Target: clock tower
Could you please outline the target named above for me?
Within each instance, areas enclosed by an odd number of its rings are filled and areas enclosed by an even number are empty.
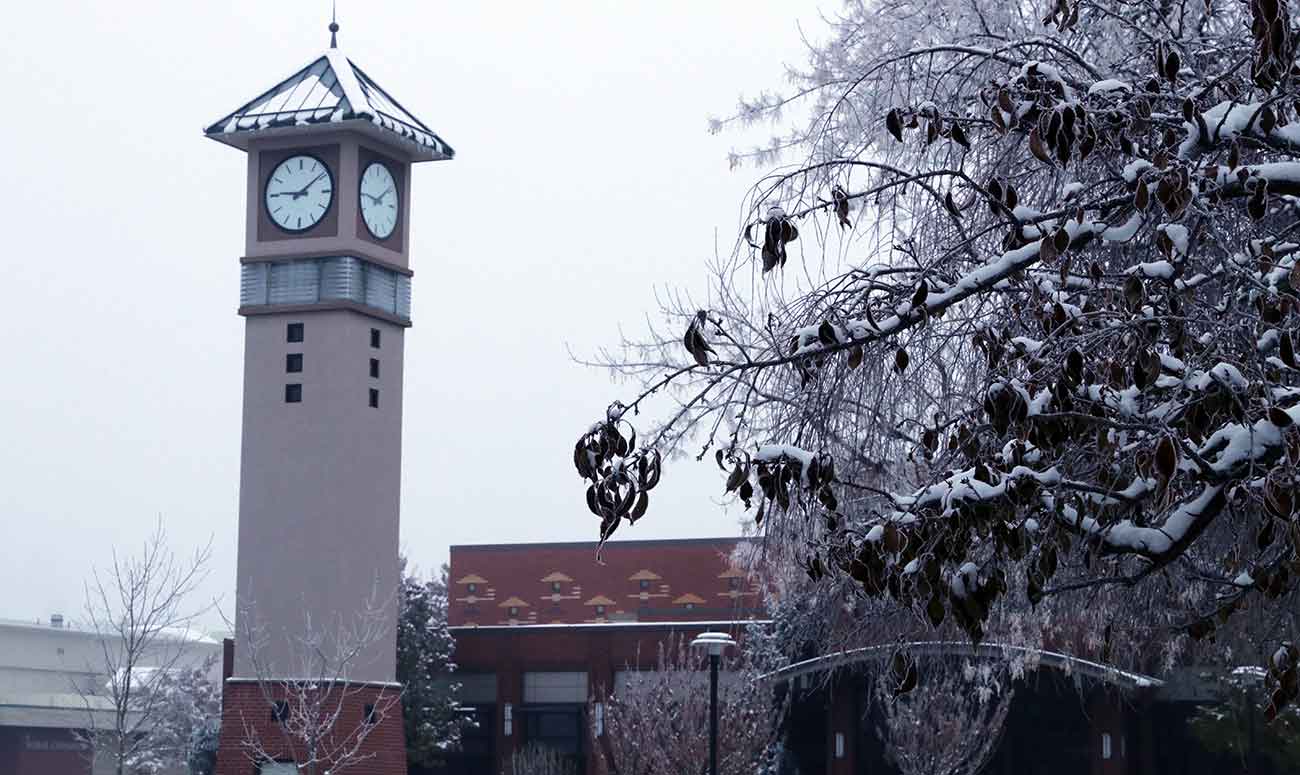
[[[245,336],[237,575],[236,639],[232,675],[226,680],[218,774],[279,772],[301,754],[285,733],[284,704],[267,690],[288,691],[293,679],[317,679],[310,652],[317,649],[346,702],[337,717],[338,736],[364,732],[365,774],[406,772],[400,704],[388,702],[400,689],[395,680],[404,331],[411,325],[410,206],[412,164],[453,158],[453,149],[337,48],[332,36],[330,50],[204,130],[206,136],[247,153],[246,228],[240,267],[239,314],[245,318]]]

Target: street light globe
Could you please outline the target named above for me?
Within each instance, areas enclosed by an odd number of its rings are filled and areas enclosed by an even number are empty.
[[[720,656],[726,648],[736,646],[736,642],[729,634],[717,632],[705,632],[696,637],[690,644],[692,648],[706,649],[709,656]]]

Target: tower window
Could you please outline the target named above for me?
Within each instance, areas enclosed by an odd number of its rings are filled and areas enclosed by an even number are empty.
[[[381,330],[374,328],[370,328],[370,346],[373,348],[380,348],[381,344]]]
[[[373,388],[369,390],[369,406],[372,408],[379,408],[379,391]]]
[[[300,353],[291,353],[286,355],[286,373],[298,373],[303,371],[303,355]]]
[[[294,343],[300,343],[304,341],[304,324],[300,322],[295,323],[289,323],[287,326],[287,342]]]
[[[380,365],[379,360],[375,358],[371,358],[369,361],[369,374],[371,378],[379,379],[380,375]]]
[[[285,403],[300,403],[302,400],[302,385],[299,383],[291,383],[285,385]]]

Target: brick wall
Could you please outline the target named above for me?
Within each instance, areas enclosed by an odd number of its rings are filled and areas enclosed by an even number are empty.
[[[280,724],[272,718],[272,710],[261,688],[255,682],[230,678],[224,686],[222,722],[216,775],[255,775],[259,768],[250,758],[244,744],[251,734],[279,761],[304,761],[305,753],[301,748],[291,751]],[[366,705],[370,704],[387,709],[366,736],[361,750],[368,758],[352,766],[331,771],[343,775],[406,775],[406,763],[404,731],[400,702],[393,701],[399,691],[397,687],[388,685],[349,684],[332,686],[330,692],[341,692],[341,710],[335,733],[341,739],[362,726]],[[315,775],[322,775],[333,762],[327,762]]]
[[[762,592],[729,562],[740,538],[651,541],[618,541],[605,545],[597,562],[597,545],[593,542],[452,546],[450,551],[449,620],[450,625],[571,624],[610,621],[696,621],[747,618],[761,609]]]

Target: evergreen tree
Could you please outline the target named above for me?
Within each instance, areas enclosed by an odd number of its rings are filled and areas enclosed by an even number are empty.
[[[443,566],[438,576],[426,581],[413,574],[407,574],[403,562],[402,595],[397,637],[397,678],[404,685],[403,706],[408,762],[414,766],[432,766],[440,754],[455,747],[459,742],[462,730],[470,721],[458,711],[457,696],[459,685],[451,680],[455,667],[452,658],[454,643],[447,626],[447,566]]]

